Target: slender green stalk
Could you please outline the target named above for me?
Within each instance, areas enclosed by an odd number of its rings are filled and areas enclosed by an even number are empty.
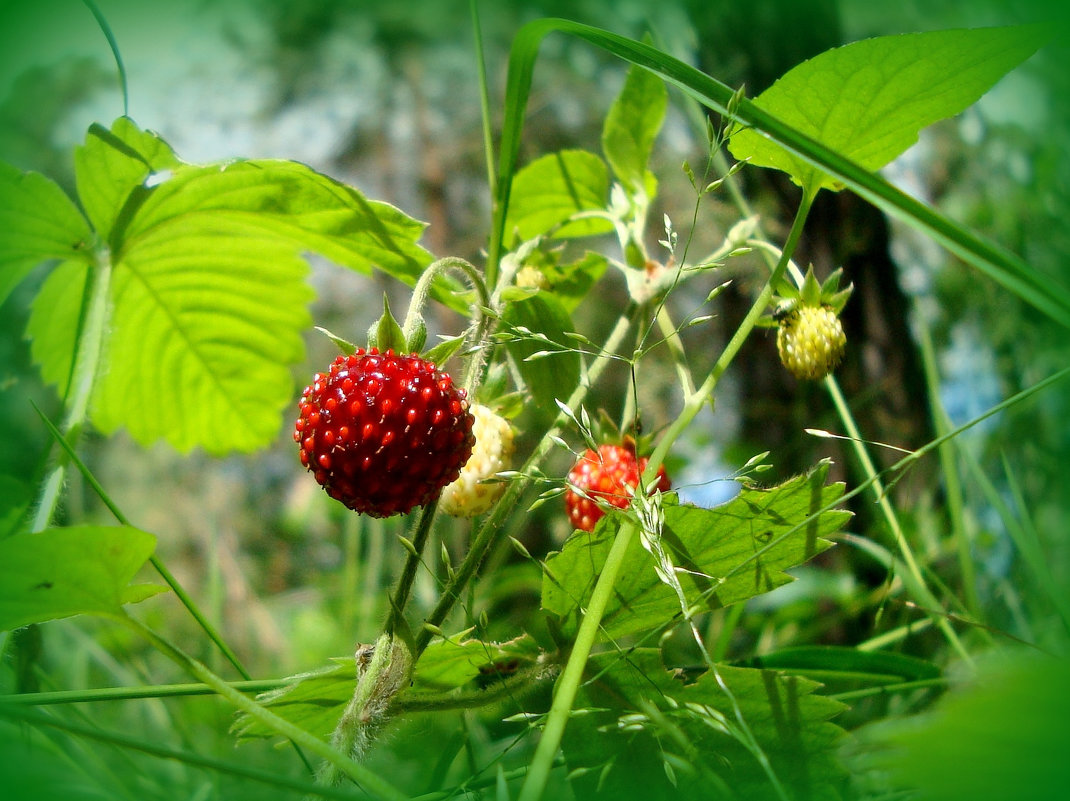
[[[93,0],[83,0],[84,5],[90,10],[107,41],[116,64],[121,95],[123,116],[129,116],[129,98],[127,74],[121,55],[118,43],[106,18]]]
[[[963,495],[959,474],[955,461],[955,450],[951,442],[941,445],[938,451],[943,478],[946,504],[951,533],[955,539],[962,587],[966,609],[974,618],[979,618],[981,608],[977,590],[977,584],[970,539],[965,521]],[[939,380],[934,349],[929,329],[924,321],[918,321],[922,357],[930,404],[930,416],[936,433],[942,434],[952,426],[939,397]]]
[[[865,698],[896,693],[910,692],[921,689],[938,688],[945,688],[949,681],[945,678],[933,678],[872,687],[832,694],[828,698],[845,703]]]
[[[365,766],[354,761],[324,741],[307,731],[280,717],[230,685],[199,661],[189,656],[132,617],[124,615],[119,619],[145,638],[158,650],[195,678],[207,685],[235,707],[268,728],[289,739],[302,748],[324,759],[328,764],[376,797],[393,801],[404,801],[408,797]]]
[[[136,687],[114,687],[83,690],[68,690],[0,695],[0,705],[31,705],[36,706],[113,701],[151,699],[210,695],[215,694],[215,690],[203,683],[191,684],[155,685]],[[288,680],[281,679],[230,682],[230,686],[241,692],[256,693],[272,690],[288,684]]]
[[[422,555],[430,534],[438,503],[437,499],[424,507],[421,511],[412,541],[412,548],[408,553],[405,564],[396,586],[386,627],[387,633],[394,634],[402,620],[404,609],[408,601]]]
[[[496,182],[496,177],[493,148],[493,136],[490,105],[489,88],[477,0],[470,0],[470,14],[472,19],[474,43],[480,93],[482,131],[486,164],[488,186],[493,193]]]
[[[942,606],[929,590],[909,542],[902,531],[897,515],[888,498],[884,486],[864,444],[859,431],[836,381],[831,375],[825,378],[826,387],[850,438],[853,448],[878,504],[911,579],[910,584],[919,603],[932,614]],[[973,660],[947,618],[938,615],[934,622],[954,649],[967,665],[973,665]]]
[[[768,308],[774,293],[774,287],[784,274],[800,238],[813,201],[814,196],[804,193],[777,265],[744,318],[713,366],[703,384],[686,399],[680,414],[668,427],[656,445],[643,476],[644,484],[652,481],[675,441],[690,424],[706,402],[710,399],[719,380],[739,351],[761,316]]]
[[[597,638],[605,609],[613,595],[616,579],[624,562],[624,557],[638,528],[629,520],[620,527],[608,554],[582,620],[566,665],[555,686],[554,698],[541,736],[517,801],[538,801],[542,796],[576,697],[583,679],[583,675],[590,652]]]

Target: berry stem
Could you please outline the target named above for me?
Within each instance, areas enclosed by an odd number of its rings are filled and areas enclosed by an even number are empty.
[[[395,590],[385,631],[393,636],[402,619],[404,608],[408,601],[419,564],[431,530],[438,504],[438,498],[423,507],[412,540],[413,549],[409,551]]]

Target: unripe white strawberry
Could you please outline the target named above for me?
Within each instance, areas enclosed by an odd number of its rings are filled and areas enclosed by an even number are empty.
[[[450,515],[458,517],[472,517],[486,512],[500,496],[504,489],[504,483],[486,481],[507,468],[514,446],[514,431],[509,423],[486,406],[475,404],[470,410],[474,418],[473,430],[475,444],[471,456],[465,464],[458,478],[445,488],[440,497],[440,509]]]
[[[834,310],[826,306],[800,305],[780,317],[777,339],[778,350],[782,363],[796,378],[815,380],[823,378],[837,366],[844,355],[846,338],[842,325]]]

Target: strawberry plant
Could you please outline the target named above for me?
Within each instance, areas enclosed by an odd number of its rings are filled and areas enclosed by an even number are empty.
[[[860,40],[805,60],[753,98],[644,41],[566,19],[537,19],[514,31],[498,103],[483,89],[490,206],[480,246],[464,257],[424,247],[426,225],[393,204],[298,160],[253,158],[191,164],[128,108],[119,42],[95,4],[88,2],[115,53],[124,91],[124,114],[89,126],[73,157],[73,183],[0,162],[0,303],[25,305],[25,338],[49,400],[23,398],[49,455],[0,479],[0,630],[5,631],[0,709],[6,777],[18,796],[425,798],[727,798],[793,800],[886,797],[931,785],[951,799],[956,782],[939,780],[944,733],[960,738],[975,770],[997,749],[972,722],[1014,709],[1001,699],[1023,681],[1042,681],[1049,703],[1032,702],[1034,747],[1065,735],[1067,603],[1013,478],[997,486],[959,441],[987,417],[1049,399],[1069,368],[1050,369],[972,418],[953,424],[934,400],[934,436],[881,470],[870,455],[890,432],[861,431],[835,372],[856,345],[839,316],[867,288],[795,262],[818,196],[851,191],[1062,330],[1070,323],[1070,289],[951,216],[903,192],[880,175],[930,125],[960,114],[1050,41],[1045,25],[928,31]],[[263,518],[273,559],[321,526],[323,550],[344,549],[343,564],[301,564],[298,591],[337,599],[309,639],[327,651],[308,661],[296,646],[274,665],[259,641],[237,647],[195,571],[171,569],[172,542],[123,510],[121,479],[101,447],[126,438],[134,462],[165,452],[205,461],[255,455],[246,465],[257,481],[273,470],[308,512],[287,528]],[[767,337],[801,393],[825,392],[838,417],[799,423],[820,440],[845,440],[849,467],[821,457],[796,474],[774,479],[779,451],[738,456],[723,474],[696,476],[713,406],[729,403],[744,344]],[[548,38],[612,59],[622,70],[597,143],[537,153],[527,146],[534,76]],[[1029,659],[1019,657],[980,602],[961,506],[960,463],[1006,527],[1047,615]],[[929,536],[894,486],[921,464],[940,460],[951,536]],[[311,266],[358,280],[362,296],[405,298],[404,322],[355,302],[335,320],[317,319]],[[672,112],[701,119],[703,168],[668,169],[657,155]],[[796,213],[788,225],[765,219],[747,204],[747,180],[767,170],[790,178]],[[1054,788],[1065,778],[1065,761],[1044,752],[1031,764],[1032,777]],[[722,339],[713,327],[730,284],[746,304]],[[881,579],[839,599],[835,581],[856,582],[856,559],[879,567]],[[213,530],[212,560],[229,554],[206,493],[198,521]],[[734,490],[719,504],[694,491],[722,481]],[[730,224],[710,237],[713,205],[733,209]],[[924,330],[920,336],[933,390],[940,383]],[[991,790],[1013,787],[1024,776],[1012,764]],[[960,696],[939,697],[961,671],[968,675]],[[864,619],[864,634],[827,622]],[[212,488],[229,508],[241,490]],[[685,203],[665,197],[670,186],[684,186]],[[157,492],[165,520],[172,494]]]

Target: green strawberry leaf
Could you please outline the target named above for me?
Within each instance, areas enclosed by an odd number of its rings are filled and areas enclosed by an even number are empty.
[[[664,121],[668,100],[668,93],[662,78],[638,66],[634,66],[629,70],[624,86],[609,110],[602,130],[602,149],[616,176],[630,192],[646,191],[652,178],[647,168],[654,142]]]
[[[77,335],[89,268],[88,263],[77,261],[66,261],[53,268],[46,278],[34,299],[26,333],[30,341],[32,358],[41,367],[42,377],[46,383],[54,384],[61,398],[67,394],[77,342]]]
[[[0,161],[0,304],[34,267],[47,260],[88,259],[93,235],[86,220],[58,185],[38,173],[25,173]]]
[[[829,50],[793,68],[754,100],[761,109],[871,171],[882,168],[917,141],[919,130],[937,121],[958,114],[974,103],[1002,77],[1030,56],[1050,37],[1050,30],[1040,25],[927,32],[872,38]],[[787,172],[796,183],[812,193],[823,187],[839,190],[842,185],[763,135],[749,130],[736,130],[728,147],[737,159]]]
[[[182,165],[162,141],[122,118],[108,131],[94,126],[78,156],[78,179],[84,205],[109,241],[111,314],[101,370],[91,398],[90,419],[105,434],[125,427],[144,446],[163,438],[181,452],[200,446],[212,454],[254,450],[269,443],[279,430],[282,410],[293,399],[290,366],[304,358],[302,333],[309,325],[306,251],[315,251],[344,266],[366,273],[376,267],[412,285],[431,258],[417,243],[424,226],[389,205],[368,200],[356,191],[294,162],[249,161],[207,166]],[[65,391],[72,360],[86,274],[84,266],[69,260],[49,276],[34,307],[28,329],[44,377]]]
[[[577,798],[611,799],[632,797],[635,787],[643,787],[643,799],[725,797],[760,800],[781,798],[758,757],[767,760],[772,774],[792,799],[839,799],[845,773],[836,756],[844,731],[829,720],[844,709],[843,705],[815,693],[819,684],[775,671],[721,666],[688,683],[681,672],[666,670],[656,649],[642,648],[596,655],[587,664],[589,676],[575,708],[589,711],[570,720],[562,745]]]
[[[802,564],[832,545],[826,538],[840,529],[851,515],[839,510],[820,511],[834,504],[844,490],[841,483],[825,485],[829,464],[825,462],[807,474],[770,489],[744,488],[736,498],[713,509],[676,505],[669,496],[663,496],[664,526],[661,543],[677,570],[675,574],[690,606],[719,608],[762,594],[793,580],[784,570]],[[562,550],[547,557],[542,588],[542,607],[557,617],[565,634],[575,633],[619,526],[620,515],[605,515],[590,534],[578,533],[569,539]],[[652,558],[636,536],[631,544],[602,621],[602,636],[610,638],[651,631],[681,611],[676,591],[658,578]]]
[[[100,238],[105,241],[109,239],[117,217],[126,211],[128,202],[134,202],[145,190],[141,187],[151,175],[180,167],[181,163],[168,144],[154,134],[140,130],[131,119],[123,117],[116,120],[111,131],[97,124],[92,125],[88,131],[85,144],[75,149],[74,155],[77,189],[82,205]]]
[[[560,301],[551,294],[541,292],[507,304],[502,314],[500,334],[525,384],[525,389],[532,394],[535,412],[552,418],[557,416],[556,400],[569,398],[580,380],[580,358],[575,349],[575,342],[566,333],[572,330],[571,320]]]
[[[605,210],[609,192],[609,177],[605,162],[597,155],[582,150],[566,150],[540,157],[517,172],[514,176],[505,228],[507,238],[516,235],[520,242],[551,233],[557,238],[584,237],[613,231],[613,224],[605,218],[590,218],[567,222],[578,212]]]
[[[531,635],[525,634],[504,643],[495,643],[474,639],[437,639],[430,643],[421,656],[414,671],[413,692],[443,692],[459,688],[483,675],[493,671],[495,666],[507,671],[515,663],[532,664],[540,652]]]
[[[49,529],[36,533],[17,534],[0,541],[0,630],[11,630],[18,627],[79,614],[119,615],[124,604],[138,602],[164,591],[165,587],[143,584],[130,585],[130,581],[151,555],[155,547],[155,538],[148,533],[129,527],[79,526]]]

